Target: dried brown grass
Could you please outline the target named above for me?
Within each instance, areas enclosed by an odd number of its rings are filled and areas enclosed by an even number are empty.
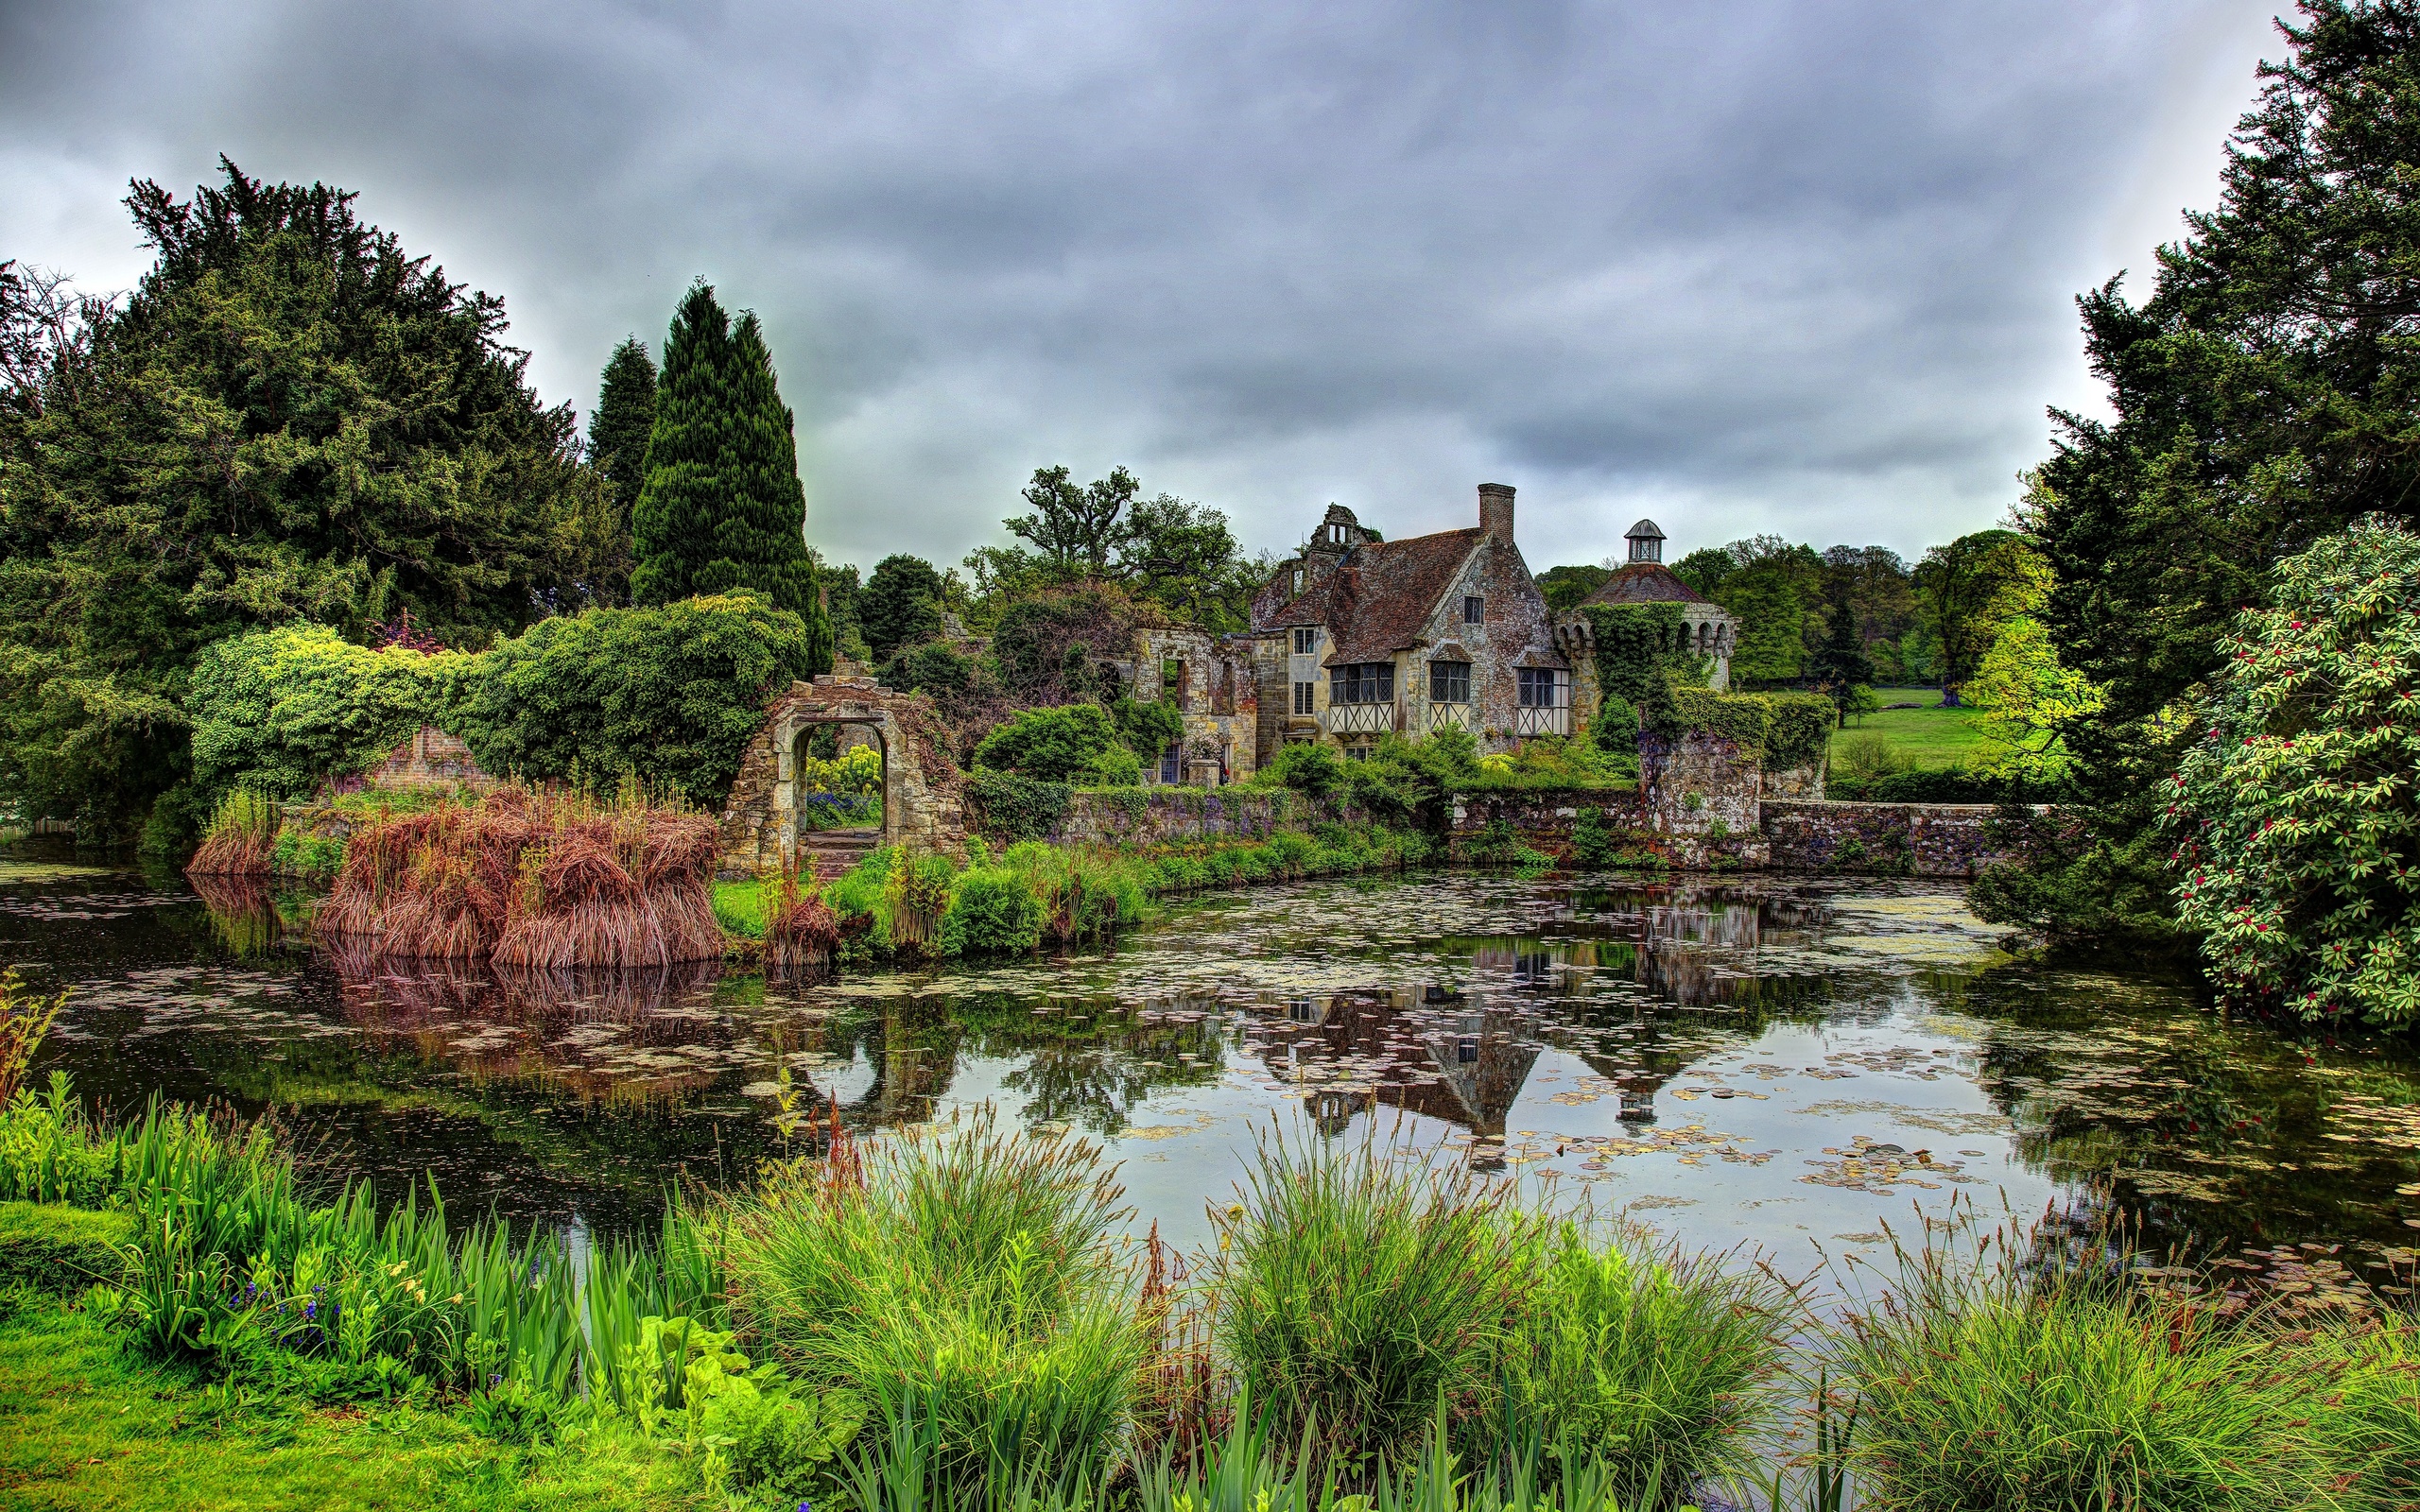
[[[628,797],[607,803],[579,793],[541,793],[506,785],[475,804],[445,802],[420,813],[382,818],[356,830],[333,889],[317,920],[320,930],[375,954],[434,959],[484,960],[498,966],[538,969],[656,966],[719,957],[724,944],[710,903],[717,832],[709,817]]]
[[[268,877],[273,870],[273,850],[282,821],[281,807],[274,799],[239,788],[226,795],[215,813],[210,829],[185,869],[189,875],[234,877]]]
[[[821,898],[821,879],[811,861],[804,890],[796,877],[786,875],[777,882],[767,918],[766,960],[769,969],[782,972],[814,972],[829,968],[841,937],[838,918]]]

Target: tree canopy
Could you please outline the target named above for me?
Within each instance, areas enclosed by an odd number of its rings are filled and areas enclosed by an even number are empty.
[[[1266,573],[1244,557],[1223,512],[1165,492],[1143,501],[1139,483],[1122,467],[1088,485],[1077,485],[1065,466],[1037,469],[1022,494],[1034,512],[1004,521],[1005,527],[1032,546],[979,546],[963,559],[975,584],[975,612],[982,624],[993,624],[1008,607],[1038,594],[1097,582],[1117,585],[1137,599],[1157,605],[1178,620],[1218,632],[1248,628],[1250,597]]]
[[[616,346],[601,374],[598,404],[591,418],[587,452],[589,460],[603,475],[612,507],[615,540],[627,542],[638,496],[645,482],[649,438],[654,419],[658,372],[645,344],[631,336]],[[596,595],[602,602],[627,602],[629,564],[625,560],[616,580]]]
[[[859,626],[874,657],[886,659],[902,649],[938,639],[942,629],[942,578],[928,562],[908,554],[894,554],[878,563],[867,582],[855,595]]]
[[[152,181],[134,182],[126,202],[155,263],[124,301],[70,301],[56,284],[19,275],[0,288],[8,384],[0,423],[0,798],[35,814],[76,814],[91,839],[125,838],[189,766],[184,681],[202,647],[245,630],[308,617],[354,635],[403,611],[449,644],[477,645],[581,600],[611,531],[602,480],[581,463],[572,411],[543,404],[524,380],[525,354],[505,345],[502,301],[466,289],[355,214],[354,194],[325,185],[264,184],[222,160],[225,180],[182,201]]]
[[[2063,662],[2108,690],[2107,704],[2068,731],[2099,797],[2114,803],[2167,767],[2163,712],[2220,668],[2225,633],[2238,611],[2258,600],[2271,564],[2369,512],[2409,520],[2419,507],[2420,335],[2420,9],[2408,0],[2308,0],[2299,26],[2281,24],[2290,57],[2261,66],[2262,92],[2227,144],[2219,209],[2187,215],[2188,236],[2160,249],[2151,299],[2137,306],[2121,294],[2121,274],[2079,300],[2088,358],[2107,387],[2112,421],[2056,411],[2057,438],[2024,521],[2057,574],[2045,615]]]
[[[708,284],[700,280],[683,296],[667,335],[643,487],[633,507],[631,597],[640,604],[660,605],[696,594],[751,590],[802,619],[808,630],[810,662],[818,672],[830,669],[833,634],[804,535],[805,505],[797,465],[793,414],[781,401],[770,355],[755,315],[744,311],[734,323]]]

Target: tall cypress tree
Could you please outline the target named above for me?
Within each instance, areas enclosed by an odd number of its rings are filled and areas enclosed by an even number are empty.
[[[662,605],[693,595],[696,564],[711,546],[715,523],[723,512],[723,457],[733,414],[726,390],[731,361],[729,322],[711,287],[701,281],[692,285],[677,309],[667,335],[649,437],[645,480],[633,507],[632,600],[641,605]]]
[[[833,653],[832,627],[804,536],[804,502],[797,467],[792,413],[781,401],[769,350],[754,314],[743,312],[735,328],[702,280],[685,295],[667,337],[646,476],[633,514],[633,600],[651,604],[737,588],[753,589],[807,621],[810,663],[817,672],[829,671]]]
[[[626,530],[645,479],[649,438],[655,412],[658,373],[646,344],[632,336],[616,346],[602,372],[598,404],[590,422],[588,447],[590,461],[605,474],[610,496]]]

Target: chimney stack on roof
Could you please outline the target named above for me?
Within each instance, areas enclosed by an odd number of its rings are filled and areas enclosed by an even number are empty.
[[[1509,544],[1512,542],[1514,532],[1514,488],[1506,485],[1482,483],[1478,488],[1479,507],[1479,525],[1484,532]]]

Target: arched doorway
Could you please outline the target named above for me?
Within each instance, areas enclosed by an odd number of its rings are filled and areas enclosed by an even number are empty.
[[[826,678],[794,684],[768,707],[763,730],[745,750],[722,820],[720,873],[732,877],[760,875],[780,868],[796,868],[801,858],[800,761],[805,736],[820,729],[857,727],[870,732],[881,756],[880,817],[877,829],[879,845],[911,843],[957,854],[966,846],[960,774],[946,753],[945,732],[925,696],[884,689],[868,679]]]
[[[878,721],[835,718],[802,719],[792,733],[789,784],[795,854],[802,872],[811,864],[817,875],[828,881],[853,868],[890,834],[890,759],[888,742]],[[872,751],[875,768],[870,791],[861,776],[864,751]]]

